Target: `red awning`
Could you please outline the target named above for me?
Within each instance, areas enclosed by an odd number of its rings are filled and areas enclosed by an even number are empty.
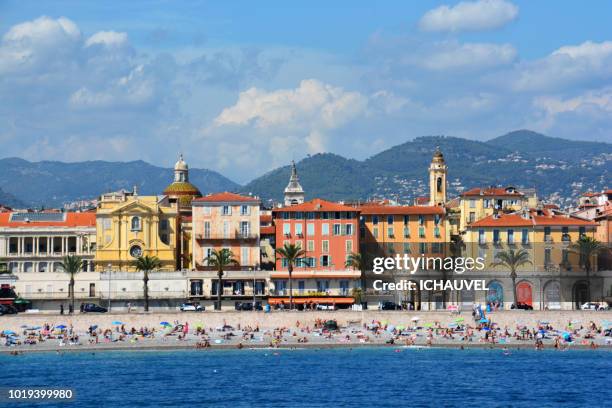
[[[325,304],[353,304],[355,300],[351,297],[293,297],[293,303],[296,304],[312,303]],[[283,302],[288,305],[289,301],[289,297],[271,297],[267,300],[269,304],[274,305],[279,304]]]

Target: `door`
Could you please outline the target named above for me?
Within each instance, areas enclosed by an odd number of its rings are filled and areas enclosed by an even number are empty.
[[[89,297],[95,297],[95,283],[90,283],[89,288]]]
[[[526,282],[520,282],[517,286],[517,303],[528,304],[526,305],[532,306],[532,287],[530,283]]]

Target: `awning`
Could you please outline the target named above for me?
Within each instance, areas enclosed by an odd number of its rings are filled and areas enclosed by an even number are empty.
[[[353,304],[355,300],[351,297],[293,297],[293,303],[296,304],[312,303],[325,304]],[[289,297],[270,297],[267,302],[272,305],[281,304],[279,303],[283,302],[288,305],[289,301]]]

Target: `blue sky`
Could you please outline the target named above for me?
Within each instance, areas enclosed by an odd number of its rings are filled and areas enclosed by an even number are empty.
[[[192,166],[212,168],[240,182],[307,154],[328,151],[360,159],[374,152],[422,135],[443,134],[485,140],[518,128],[528,128],[550,135],[574,139],[612,141],[612,30],[609,25],[612,3],[604,1],[579,2],[486,0],[456,1],[219,2],[125,1],[121,2],[44,1],[38,2],[0,1],[0,98],[11,102],[0,107],[0,141],[6,147],[3,154],[35,160],[142,160],[170,166],[181,149]]]

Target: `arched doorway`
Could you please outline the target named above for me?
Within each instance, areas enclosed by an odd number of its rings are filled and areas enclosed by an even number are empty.
[[[487,304],[492,310],[497,309],[503,309],[504,296],[503,291],[503,287],[499,281],[493,281],[488,284],[489,289],[487,293]]]
[[[584,281],[579,281],[574,284],[573,293],[573,301],[575,309],[579,310],[581,305],[589,301],[587,296],[588,290],[587,283]]]
[[[551,310],[557,310],[561,309],[561,296],[560,283],[557,281],[549,281],[544,288],[544,305],[546,309]]]
[[[517,303],[525,304],[531,306],[533,302],[532,299],[532,286],[528,281],[523,281],[517,284]]]

